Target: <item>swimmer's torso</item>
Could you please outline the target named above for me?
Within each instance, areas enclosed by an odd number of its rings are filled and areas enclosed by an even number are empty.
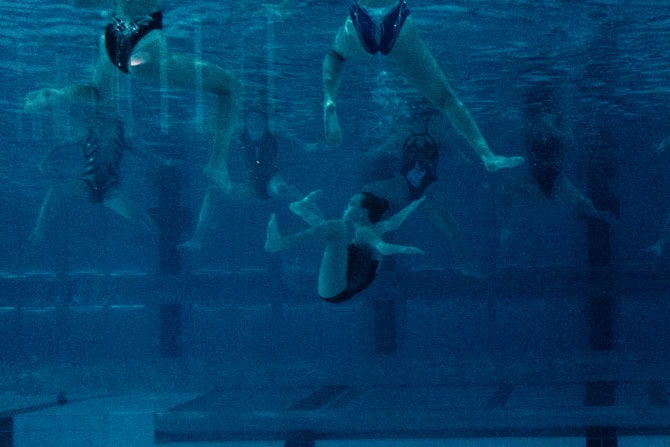
[[[89,123],[89,132],[82,148],[85,162],[85,171],[81,178],[88,188],[91,201],[96,202],[102,202],[110,188],[118,184],[120,175],[120,164],[125,147],[124,129],[121,121],[106,114],[101,114],[92,117]]]

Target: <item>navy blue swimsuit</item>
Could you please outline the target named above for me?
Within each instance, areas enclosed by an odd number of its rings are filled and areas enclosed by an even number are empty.
[[[391,52],[406,19],[409,15],[410,11],[405,0],[400,0],[397,6],[389,12],[377,20],[371,16],[367,10],[359,5],[357,0],[354,0],[350,9],[350,17],[354,25],[361,44],[366,51],[371,54],[375,54],[379,52],[386,56]]]
[[[557,136],[550,134],[539,134],[532,137],[529,142],[529,150],[528,157],[530,173],[538,187],[547,198],[551,197],[555,189],[557,181],[561,173],[561,161],[562,141]]]
[[[272,178],[278,171],[275,161],[278,149],[278,143],[276,137],[266,128],[262,136],[257,140],[253,140],[245,127],[241,136],[243,150],[246,163],[250,173],[250,179],[256,193],[259,198],[266,199],[270,198],[267,190],[268,184]]]
[[[439,147],[436,141],[427,133],[419,134],[412,133],[403,144],[400,163],[400,172],[407,184],[410,199],[415,200],[423,196],[427,188],[437,180],[437,169],[439,157]]]
[[[85,171],[81,178],[88,188],[90,200],[94,203],[99,203],[103,202],[109,190],[119,183],[121,158],[126,147],[123,124],[121,121],[103,113],[95,116],[89,124],[89,133],[82,149],[85,162]]]
[[[159,11],[150,15],[134,19],[130,19],[122,17],[114,16],[111,23],[106,26],[105,33],[105,45],[110,61],[123,72],[129,73],[129,62],[133,49],[140,40],[151,31],[157,29],[162,29],[162,13]]]

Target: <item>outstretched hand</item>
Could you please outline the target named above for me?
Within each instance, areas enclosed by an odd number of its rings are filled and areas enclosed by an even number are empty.
[[[514,168],[521,165],[525,162],[524,158],[520,156],[516,156],[508,157],[496,155],[481,158],[484,163],[486,169],[490,172],[494,172],[503,169]]]
[[[379,239],[374,245],[375,249],[380,253],[385,256],[397,254],[413,255],[420,254],[425,254],[424,251],[416,247],[396,244],[387,243]]]
[[[424,255],[425,253],[423,250],[417,247],[409,246],[404,246],[401,252],[403,254],[413,255],[411,254],[417,254]]]

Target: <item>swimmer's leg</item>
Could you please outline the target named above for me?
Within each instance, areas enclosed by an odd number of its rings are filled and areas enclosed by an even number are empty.
[[[324,221],[323,224],[293,235],[282,236],[279,231],[276,220],[276,215],[272,214],[266,229],[265,250],[272,253],[291,248],[299,247],[308,241],[315,239],[325,239],[326,245],[320,266],[318,284],[318,292],[320,296],[327,298],[335,296],[345,289],[346,285],[347,257],[347,249],[346,232],[343,222],[339,220],[331,221]]]
[[[266,240],[264,248],[267,252],[273,253],[289,249],[300,248],[313,240],[317,240],[323,236],[324,225],[316,227],[311,227],[305,231],[285,236],[281,235],[277,223],[276,216],[273,212],[266,228]]]
[[[328,53],[326,54],[322,63],[322,80],[324,92],[324,128],[326,141],[331,144],[337,145],[342,142],[342,134],[339,122],[336,106],[336,100],[342,71],[345,61],[352,59],[361,59],[371,57],[365,51],[361,45],[354,25],[350,18],[347,18],[344,25],[338,29],[332,46]]]
[[[317,206],[316,201],[322,194],[322,190],[314,190],[301,200],[290,203],[289,208],[295,215],[303,219],[306,223],[312,227],[322,224],[325,220],[321,211]]]
[[[103,202],[104,206],[115,212],[117,214],[125,218],[142,226],[146,230],[151,233],[158,233],[159,230],[157,225],[153,219],[141,208],[134,203],[117,192],[110,192]]]
[[[264,245],[264,249],[268,252],[273,253],[280,251],[283,249],[281,237],[277,223],[276,218],[276,214],[273,213],[267,225],[266,230],[266,241]]]
[[[557,194],[559,199],[564,203],[573,208],[577,214],[602,221],[611,224],[617,220],[617,216],[613,212],[606,210],[600,210],[596,209],[592,201],[583,193],[566,177],[562,175],[557,186]]]
[[[340,229],[344,225],[341,220],[324,220],[319,225],[313,226],[303,231],[288,235],[281,235],[277,223],[275,214],[272,214],[266,228],[266,235],[265,250],[269,252],[276,252],[289,249],[299,248],[315,241],[321,241],[330,239],[335,235],[341,233]]]
[[[213,149],[207,165],[204,171],[207,176],[224,191],[231,191],[233,187],[228,168],[228,158],[230,141],[235,127],[237,123],[239,112],[239,97],[233,91],[226,93],[222,93],[217,96],[216,105],[216,113],[215,117],[216,123]]]
[[[215,115],[215,130],[213,150],[204,172],[212,181],[225,191],[233,188],[227,165],[230,140],[238,121],[242,91],[242,85],[239,79],[229,71],[219,66],[188,55],[171,53],[167,50],[167,46],[162,32],[154,31],[140,41],[135,51],[143,62],[133,68],[133,72],[149,78],[158,83],[165,79],[169,85],[195,90],[199,88],[216,96]]]
[[[33,229],[30,235],[29,240],[34,241],[40,241],[44,239],[44,235],[46,218],[49,208],[50,209],[53,198],[54,192],[54,188],[50,187],[41,204],[35,224]]]
[[[344,59],[341,55],[334,50],[330,50],[326,55],[322,64],[322,79],[324,91],[324,103],[323,107],[325,138],[328,143],[335,145],[341,144],[342,140],[342,134],[337,113],[336,105],[336,101]]]
[[[177,247],[190,250],[200,250],[202,246],[202,242],[206,231],[211,225],[213,219],[214,201],[217,187],[210,187],[205,194],[200,210],[197,223],[192,238]]]
[[[499,169],[516,167],[524,162],[523,157],[505,157],[494,154],[489,147],[476,122],[456,95],[439,65],[418,35],[415,23],[408,17],[394,48],[389,55],[397,64],[407,79],[415,85],[419,91],[447,116],[457,132],[466,139],[476,154],[480,157],[488,171],[495,171]]]
[[[346,231],[344,222],[340,220],[329,221],[324,224],[324,228],[326,235],[326,244],[320,265],[318,281],[318,293],[320,297],[327,298],[333,297],[345,290],[347,283],[348,251],[348,242],[346,236]]]
[[[43,239],[48,222],[48,217],[51,210],[63,202],[64,198],[71,199],[75,201],[80,200],[85,200],[87,196],[83,188],[81,180],[75,180],[50,187],[41,204],[35,224],[28,240],[37,242]]]

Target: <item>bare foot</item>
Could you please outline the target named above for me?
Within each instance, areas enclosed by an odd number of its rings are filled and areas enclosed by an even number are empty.
[[[494,172],[500,169],[513,168],[519,166],[525,162],[524,158],[520,156],[509,157],[501,156],[494,156],[496,155],[482,158],[486,169],[490,172]]]
[[[273,213],[267,225],[266,230],[266,241],[264,247],[265,251],[272,253],[278,252],[282,249],[281,236],[278,227],[276,219],[276,214]]]
[[[322,190],[315,190],[302,199],[289,204],[289,208],[294,214],[302,219],[311,226],[316,226],[324,221],[321,211],[318,207],[315,202],[322,194]]]
[[[325,138],[328,143],[334,145],[339,145],[342,141],[342,134],[337,114],[335,102],[329,101],[324,106],[324,116]]]

